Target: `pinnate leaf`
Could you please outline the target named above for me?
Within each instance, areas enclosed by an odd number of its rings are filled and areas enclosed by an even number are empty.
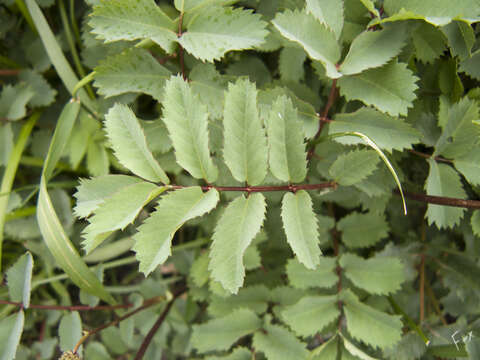
[[[200,353],[215,350],[226,350],[235,342],[240,338],[253,332],[262,326],[262,322],[253,311],[246,309],[239,309],[224,317],[211,320],[203,324],[197,325],[193,325],[192,344]]]
[[[80,316],[77,311],[72,311],[72,312],[65,314],[62,318],[59,325],[58,331],[60,343],[60,348],[63,352],[67,351],[71,351],[75,346],[82,336],[82,325]]]
[[[260,121],[257,108],[257,91],[255,85],[247,80],[240,79],[234,84],[230,84],[225,96],[224,123],[224,159],[232,174],[235,179],[240,182],[246,182],[250,185],[257,185],[263,182],[267,172],[267,144],[264,130]]]
[[[128,106],[116,103],[109,111],[106,115],[104,122],[107,134],[111,142],[111,144],[120,163],[137,175],[147,180],[168,184],[169,180],[165,173],[153,156],[147,145],[145,136],[137,118],[133,112]]]
[[[32,70],[22,70],[19,75],[19,79],[24,82],[28,84],[32,89],[34,93],[33,97],[29,100],[29,104],[33,107],[46,106],[50,105],[54,100],[57,93],[44,78],[42,75]]]
[[[15,85],[4,85],[0,95],[0,117],[5,118],[9,120],[18,120],[26,115],[26,106],[29,101],[34,97],[35,93],[32,87],[23,82]]]
[[[207,8],[189,22],[187,26],[187,31],[180,37],[178,41],[187,51],[200,60],[212,62],[223,57],[226,52],[233,50],[249,49],[255,46],[262,44],[268,32],[265,28],[267,24],[261,20],[259,14],[252,14],[252,10],[244,10],[236,8],[211,6]]]
[[[346,290],[341,295],[344,305],[344,310],[347,322],[347,329],[352,337],[374,347],[385,348],[390,347],[400,341],[402,334],[402,323],[399,316],[392,316],[362,303],[358,299],[350,290]]]
[[[133,248],[140,263],[140,270],[147,275],[166,260],[171,253],[171,242],[175,232],[187,221],[200,216],[212,210],[216,205],[219,199],[219,194],[214,188],[205,193],[203,193],[200,187],[190,187],[184,189],[176,190],[164,196],[158,201],[158,205],[155,212],[138,228],[138,232],[134,236],[135,244]]]
[[[388,235],[389,227],[384,217],[378,215],[374,213],[363,214],[355,212],[346,216],[339,221],[337,225],[338,230],[342,232],[342,241],[350,248],[360,248],[372,246]]]
[[[242,286],[245,273],[245,268],[243,262],[243,257],[247,248],[257,233],[259,232],[265,217],[266,205],[264,196],[260,193],[256,193],[246,198],[243,195],[238,197],[228,205],[224,213],[218,222],[213,235],[213,241],[210,254],[210,261],[209,268],[214,279],[222,284],[223,288],[232,293],[237,293],[239,288]]]
[[[373,109],[371,108],[363,107],[353,113],[343,114],[336,115],[335,120],[329,126],[329,133],[332,134],[336,133],[356,131],[365,135],[374,141],[380,148],[389,152],[393,150],[402,150],[406,148],[411,148],[411,145],[420,141],[420,133],[410,125],[400,118],[394,118]],[[335,138],[335,141],[348,145],[359,144],[365,143],[360,138],[351,136]]]
[[[334,32],[337,39],[340,38],[341,33],[343,28],[344,20],[344,8],[342,0],[336,1],[312,0],[306,0],[306,10],[311,13],[312,13],[315,18],[323,24],[330,28]]]
[[[319,21],[311,14],[301,11],[292,11],[288,10],[283,13],[278,13],[274,20],[272,21],[277,30],[287,39],[296,42],[302,46],[312,59],[320,61],[326,69],[326,74],[331,78],[337,78],[342,75],[336,69],[335,65],[340,57],[340,47],[336,39],[334,32],[329,29]]]
[[[171,72],[161,65],[147,50],[138,48],[132,48],[119,54],[113,55],[101,62],[95,69],[95,80],[94,85],[99,88],[98,92],[106,97],[116,96],[128,92],[135,92],[148,94],[157,100],[162,101],[163,90],[166,80],[170,78]]]
[[[340,314],[338,307],[338,300],[336,295],[330,296],[306,296],[300,299],[296,304],[286,307],[282,312],[282,317],[286,323],[288,325],[299,335],[304,337],[314,335],[318,332],[321,332],[323,328],[336,319],[337,319]]]
[[[84,230],[82,234],[84,238],[83,245],[86,252],[89,253],[104,241],[113,231],[124,228],[133,222],[143,207],[154,198],[164,191],[165,187],[160,187],[148,182],[139,182],[122,188],[106,199],[98,207],[94,212],[94,216],[89,218],[90,223]]]
[[[294,194],[289,192],[285,194],[282,201],[281,215],[288,243],[300,262],[308,268],[313,270],[320,262],[321,251],[319,245],[319,237],[317,220],[313,211],[311,197],[306,191],[300,190]]]
[[[163,120],[166,125],[175,150],[175,154],[178,164],[186,170],[194,177],[199,179],[203,178],[210,183],[215,181],[218,175],[218,169],[213,163],[212,159],[209,152],[208,119],[208,113],[205,105],[201,103],[199,97],[194,94],[189,84],[179,76],[176,76],[167,81],[165,93],[164,112]]]
[[[174,44],[176,40],[176,24],[155,4],[154,0],[112,0],[110,1],[102,1],[94,8],[89,25],[93,28],[92,32],[106,41],[129,40],[134,40],[148,38],[152,40],[162,47],[166,52],[172,52]]]
[[[421,22],[417,28],[412,32],[412,38],[416,53],[416,57],[421,61],[427,63],[431,62],[436,59],[440,57],[443,53],[446,47],[446,40],[444,34],[435,27],[425,22]]]
[[[405,279],[404,267],[398,258],[390,257],[377,257],[368,259],[364,259],[352,253],[347,253],[341,256],[339,263],[343,270],[346,277],[351,280],[354,285],[367,291],[374,294],[381,294],[383,295],[395,292],[400,289],[401,284]]]
[[[309,353],[306,348],[306,344],[299,341],[294,334],[282,326],[273,324],[266,324],[264,327],[266,333],[260,332],[261,331],[256,332],[253,338],[253,347],[258,351],[263,352],[268,360],[289,360],[293,359],[304,360],[308,358]]]
[[[338,276],[334,273],[336,266],[336,262],[334,258],[328,257],[323,257],[319,265],[314,269],[308,269],[296,259],[289,259],[286,267],[286,271],[290,285],[299,289],[306,289],[314,287],[327,288],[331,287],[338,282]]]
[[[459,174],[454,169],[447,165],[438,163],[432,159],[428,159],[430,170],[426,181],[425,188],[428,195],[440,196],[458,198],[466,198],[466,194],[463,188]],[[426,215],[429,225],[436,224],[439,229],[452,227],[459,223],[465,211],[464,208],[437,205],[433,204],[428,204]]]
[[[8,289],[11,301],[22,303],[24,308],[28,308],[30,301],[31,284],[33,264],[33,256],[28,252],[24,253],[7,272],[7,279]]]
[[[330,167],[329,172],[333,179],[341,185],[348,186],[352,185],[361,181],[368,177],[375,170],[380,159],[374,150],[370,150],[358,149],[345,154],[340,155]]]
[[[272,107],[269,113],[267,124],[267,129],[269,148],[269,157],[270,169],[273,175],[279,180],[293,182],[300,182],[304,180],[307,170],[307,163],[302,123],[298,119],[297,111],[294,107],[290,99],[284,95],[277,98]]]
[[[358,75],[346,76],[339,79],[340,93],[349,100],[359,100],[368,105],[372,105],[382,112],[385,112],[393,116],[402,115],[407,115],[408,109],[416,98],[414,91],[418,88],[416,84],[417,79],[404,63],[392,62],[382,67],[368,70]]]
[[[399,54],[407,39],[407,31],[403,25],[388,26],[384,29],[379,31],[364,31],[353,40],[348,53],[339,70],[342,74],[349,75],[360,73],[370,68],[375,68],[383,65]]]

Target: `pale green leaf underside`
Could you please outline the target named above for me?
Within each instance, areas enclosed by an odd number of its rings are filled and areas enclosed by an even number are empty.
[[[226,350],[235,342],[240,338],[253,332],[262,326],[262,322],[253,311],[246,309],[239,309],[234,311],[224,317],[211,320],[203,324],[192,326],[193,330],[191,341],[193,346],[201,353],[214,350]]]
[[[393,316],[377,310],[361,302],[349,289],[341,294],[342,299],[344,303],[344,308],[347,324],[347,329],[351,336],[372,346],[382,348],[390,347],[400,341],[402,334],[402,323],[399,316]]]
[[[77,311],[73,311],[64,315],[63,315],[58,328],[59,344],[61,351],[71,351],[75,346],[82,336],[82,325],[80,316]]]
[[[187,25],[188,31],[183,34],[178,40],[184,49],[200,60],[212,62],[221,58],[227,51],[236,50],[249,49],[255,46],[262,44],[268,32],[265,28],[267,24],[261,20],[259,14],[252,14],[252,10],[243,10],[239,8],[224,8],[213,6],[203,11],[197,16]]]
[[[334,32],[337,39],[340,38],[341,33],[343,28],[344,20],[344,6],[342,0],[336,1],[312,0],[306,0],[306,11],[312,13],[315,18],[323,24],[324,24],[328,27]]]
[[[12,301],[22,303],[24,308],[29,308],[31,286],[33,263],[33,256],[28,252],[27,252],[19,258],[12,267],[10,267],[6,273],[6,277],[10,299]]]
[[[99,5],[95,6],[89,24],[92,28],[92,33],[97,34],[99,38],[105,39],[105,41],[130,40],[134,40],[148,38],[152,40],[162,47],[166,52],[172,52],[176,38],[176,24],[155,4],[154,0],[110,0],[100,2]]]
[[[336,295],[330,296],[308,296],[304,297],[294,305],[288,306],[282,311],[282,317],[286,323],[288,325],[299,335],[304,337],[314,335],[318,332],[321,332],[323,328],[336,319],[337,319],[340,314],[338,307],[338,300]]]
[[[223,356],[210,356],[205,359],[207,360],[251,360],[252,353],[251,352],[248,348],[242,347],[236,347],[230,354]]]
[[[209,147],[208,122],[208,113],[205,105],[200,102],[199,97],[194,94],[189,84],[179,76],[176,76],[167,81],[165,93],[164,112],[163,120],[166,125],[175,150],[175,154],[178,164],[186,170],[194,177],[199,179],[203,178],[210,183],[215,181],[218,175],[218,169],[214,164],[210,156]]]
[[[208,307],[208,312],[211,316],[220,317],[230,314],[232,310],[239,308],[247,308],[253,311],[257,314],[263,314],[267,310],[269,301],[271,301],[270,289],[263,285],[256,285],[254,286],[244,287],[239,290],[238,294],[225,297],[212,295],[210,299],[210,303]]]
[[[25,319],[23,310],[20,311],[11,315],[0,320],[0,353],[2,356],[1,360],[11,360],[15,359],[17,348],[20,343],[20,341],[24,326],[24,321]]]
[[[219,199],[219,195],[217,191],[213,189],[203,193],[200,187],[191,187],[183,189],[176,190],[164,196],[159,200],[156,209],[146,221],[138,228],[138,233],[134,234],[135,245],[133,248],[140,263],[140,270],[147,275],[166,260],[171,253],[171,242],[174,234],[186,221],[202,215],[212,210],[216,205]]]
[[[342,74],[347,75],[357,74],[369,68],[375,68],[383,65],[399,54],[406,41],[408,34],[404,26],[393,25],[379,31],[372,31],[368,30],[363,32],[354,39],[347,55],[339,69]]]
[[[453,2],[449,0],[425,0],[421,1],[413,0],[386,0],[384,3],[384,7],[387,14],[392,15],[399,13],[405,12],[417,15],[423,17],[427,21],[435,25],[443,25],[447,24],[453,19],[463,19],[467,21],[478,21],[480,18],[480,4],[474,0],[464,0],[460,2]]]
[[[288,243],[300,262],[310,269],[314,269],[320,262],[321,251],[319,245],[318,223],[312,207],[312,201],[310,196],[306,191],[302,190],[295,193],[286,193],[283,198],[282,202],[281,215]]]
[[[267,172],[267,144],[264,130],[258,115],[257,104],[257,91],[255,85],[246,80],[239,80],[234,84],[230,84],[225,96],[225,103],[223,125],[224,123],[224,159],[232,174],[235,179],[240,182],[246,182],[250,185],[257,185],[263,182]]]
[[[428,195],[440,196],[458,198],[462,199],[467,197],[463,188],[459,174],[452,168],[445,164],[440,164],[433,160],[428,159],[430,170],[426,181],[425,188]],[[446,228],[450,228],[459,223],[466,209],[461,208],[437,205],[432,204],[428,204],[426,216],[430,225],[435,223],[439,229]]]
[[[307,170],[307,164],[302,123],[298,119],[297,111],[294,107],[290,99],[284,95],[278,97],[272,106],[268,116],[267,125],[267,129],[269,148],[269,159],[270,169],[273,175],[279,180],[291,182],[300,182],[304,180]]]
[[[161,65],[147,50],[138,48],[132,48],[124,52],[109,57],[100,63],[95,69],[95,80],[94,85],[99,88],[98,92],[106,97],[114,96],[129,92],[142,93],[149,94],[158,101],[162,101],[163,90],[166,80],[171,77],[171,72]]]
[[[84,240],[82,244],[87,254],[89,253],[99,245],[115,230],[123,229],[134,221],[142,208],[155,197],[159,195],[165,188],[160,187],[148,182],[140,182],[121,188],[111,196],[105,199],[98,207],[95,211],[93,216],[88,219],[90,223],[84,230],[82,234]]]
[[[406,148],[411,148],[411,145],[420,141],[420,133],[402,119],[398,118],[394,118],[370,108],[363,107],[353,113],[335,115],[335,121],[331,122],[329,126],[329,134],[355,131],[364,134],[374,141],[380,148],[389,152],[393,150],[402,150]],[[363,143],[361,139],[357,137],[349,136],[351,137],[343,137],[335,138],[335,141],[350,145]]]
[[[88,179],[80,179],[80,184],[77,188],[77,192],[73,195],[77,198],[77,203],[74,209],[75,215],[78,217],[87,217],[98,208],[100,204],[117,192],[128,186],[141,182],[143,181],[137,177],[122,175],[105,175],[105,176]]]
[[[405,280],[405,274],[403,265],[398,258],[390,257],[377,257],[368,259],[364,259],[352,253],[347,253],[341,256],[339,263],[343,270],[346,277],[356,286],[374,294],[380,294],[384,295],[395,292],[400,289],[401,285]]]
[[[359,149],[340,155],[330,167],[329,172],[333,179],[341,185],[350,186],[363,180],[369,176],[375,170],[380,159],[376,152],[372,150]]]
[[[137,118],[133,112],[128,106],[117,103],[106,114],[104,123],[106,131],[119,162],[135,174],[147,180],[169,184],[169,179],[153,156],[147,145],[145,136]]]
[[[0,117],[5,118],[9,120],[18,120],[26,115],[26,106],[29,101],[34,97],[35,93],[32,87],[23,82],[12,86],[13,85],[8,84],[3,86],[0,96]]]
[[[337,226],[338,230],[342,232],[342,241],[350,248],[360,248],[372,246],[388,235],[389,227],[384,217],[378,215],[374,213],[363,214],[355,212],[346,216],[339,221]]]
[[[463,174],[470,184],[480,186],[480,147],[474,147],[471,151],[461,156],[455,158],[454,161],[455,168]]]
[[[265,197],[260,193],[256,193],[246,198],[243,195],[238,197],[228,205],[224,213],[218,222],[213,235],[213,241],[210,253],[210,262],[209,267],[212,278],[221,283],[224,288],[232,293],[237,293],[238,289],[242,286],[245,273],[245,268],[243,262],[243,257],[247,248],[257,233],[259,232],[264,220],[266,208]]]
[[[393,62],[382,67],[368,70],[358,75],[346,76],[342,77],[338,82],[340,89],[340,93],[349,100],[359,100],[368,105],[372,105],[382,112],[385,112],[393,116],[402,115],[407,115],[408,108],[412,106],[413,100],[417,99],[414,91],[419,87],[414,83],[418,80],[409,69],[407,69],[406,64]]]
[[[336,262],[334,258],[328,257],[323,257],[321,260],[319,265],[314,269],[308,269],[296,259],[290,259],[286,266],[286,271],[290,285],[299,289],[306,289],[314,287],[327,288],[331,287],[338,282],[338,276],[335,274]]]
[[[335,34],[322,24],[312,15],[305,12],[287,10],[283,13],[279,13],[272,22],[277,29],[285,38],[298,43],[302,46],[312,59],[320,61],[325,66],[327,75],[332,78],[337,78],[342,75],[336,69],[335,65],[340,57],[340,47],[335,37]]]
[[[305,344],[299,341],[295,335],[284,327],[279,325],[267,324],[264,327],[266,333],[259,331],[254,334],[253,341],[253,346],[256,350],[264,353],[268,360],[290,360],[294,359],[299,360],[307,360],[309,353]]]

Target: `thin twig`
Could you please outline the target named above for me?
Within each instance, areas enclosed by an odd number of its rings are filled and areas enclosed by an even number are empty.
[[[132,311],[120,317],[109,323],[103,325],[90,331],[86,334],[78,341],[73,350],[74,355],[78,351],[79,347],[91,336],[111,326],[115,326],[122,321],[152,306],[157,304],[165,299],[163,296],[156,296],[158,297],[151,298],[144,301],[143,305]]]
[[[133,306],[133,304],[127,303],[129,304],[107,305],[94,306],[78,305],[70,306],[52,305],[30,304],[28,308],[31,309],[54,310],[80,311],[92,311],[122,309],[129,308]],[[13,305],[24,309],[23,303],[4,300],[0,300],[0,305]]]
[[[19,69],[0,69],[0,76],[15,76],[19,74],[21,70]]]
[[[432,157],[432,155],[420,152],[412,149],[408,149],[409,152],[418,156],[428,159]],[[435,156],[434,159],[435,161],[440,162],[452,164],[453,162],[453,161],[439,156]]]
[[[318,190],[328,188],[337,188],[337,183],[333,181],[315,184],[307,184],[274,186],[215,186],[211,185],[201,186],[202,190],[207,191],[212,189],[216,189],[218,191],[234,191],[251,193],[252,192],[264,192],[281,191],[285,191],[296,192],[300,190]],[[169,188],[173,190],[185,188],[189,186],[177,185],[170,185]]]
[[[158,330],[166,318],[173,304],[178,297],[185,293],[186,289],[185,288],[177,292],[174,296],[167,304],[159,317],[148,333],[141,345],[134,359],[135,360],[139,360],[143,359],[143,357],[151,341]]]
[[[409,199],[421,202],[433,204],[446,206],[466,208],[475,209],[480,209],[480,201],[476,200],[467,200],[456,198],[428,195],[416,193],[406,192],[404,190],[404,196]],[[398,194],[400,193],[397,189],[393,191]]]

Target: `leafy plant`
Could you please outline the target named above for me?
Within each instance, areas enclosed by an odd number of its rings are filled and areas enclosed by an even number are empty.
[[[110,0],[93,1],[1,0],[0,5],[0,134],[2,178],[0,189],[0,264],[6,269],[4,287],[0,292],[0,358],[130,359],[399,359],[478,358],[479,315],[480,160],[478,27],[480,5],[475,1],[346,0],[196,1]]]

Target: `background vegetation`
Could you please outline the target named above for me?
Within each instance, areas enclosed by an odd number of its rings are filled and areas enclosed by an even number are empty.
[[[4,275],[0,295],[0,359],[75,359],[289,359],[480,359],[480,245],[480,123],[479,112],[480,48],[478,40],[480,9],[478,0],[335,0],[274,0],[264,1],[190,0],[161,1],[145,0],[0,0],[0,267]]]

